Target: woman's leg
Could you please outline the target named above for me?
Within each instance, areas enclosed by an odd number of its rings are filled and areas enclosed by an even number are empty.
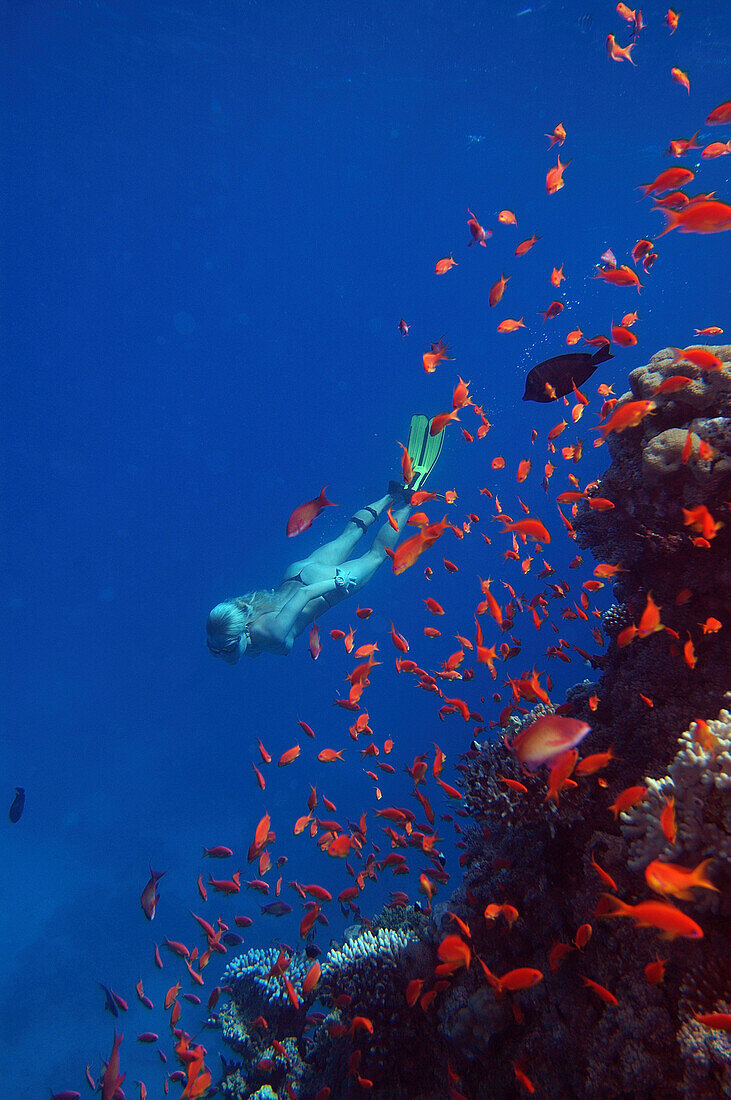
[[[315,550],[308,558],[296,563],[287,570],[288,575],[307,564],[314,563],[329,565],[340,565],[348,560],[359,540],[393,501],[393,497],[389,494],[359,511],[348,521],[344,530],[340,536]],[[396,532],[392,532],[397,539]]]
[[[411,509],[410,503],[403,503],[396,512],[392,513],[398,527],[398,531],[394,530],[388,522],[383,524],[375,538],[371,549],[360,557],[340,563],[342,567],[342,573],[351,578],[355,585],[350,585],[347,595],[353,595],[364,587],[387,557],[386,551],[395,549]],[[332,603],[333,597],[327,596],[328,601]],[[341,598],[345,598],[345,590]]]

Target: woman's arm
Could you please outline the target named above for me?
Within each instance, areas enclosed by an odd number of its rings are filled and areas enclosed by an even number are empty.
[[[272,625],[276,632],[286,636],[294,626],[300,614],[310,602],[320,597],[325,596],[335,591],[340,587],[334,577],[326,580],[304,586],[292,596],[282,609],[273,619]]]

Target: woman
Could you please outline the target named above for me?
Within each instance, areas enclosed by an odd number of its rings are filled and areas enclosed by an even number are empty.
[[[347,597],[360,591],[395,547],[410,510],[412,493],[422,486],[435,464],[441,449],[443,432],[435,436],[429,434],[431,420],[417,413],[412,418],[407,448],[414,475],[408,486],[391,481],[387,495],[352,516],[339,537],[316,550],[306,558],[290,565],[278,588],[273,591],[254,591],[218,604],[208,615],[206,643],[210,653],[233,666],[242,656],[255,657],[263,653],[288,655],[297,637],[320,615]],[[398,506],[391,513],[398,527],[396,532],[388,522],[382,525],[370,549],[359,557],[350,557],[360,539],[390,506]]]

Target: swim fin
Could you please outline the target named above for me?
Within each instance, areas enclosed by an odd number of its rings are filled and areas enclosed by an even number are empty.
[[[407,445],[407,449],[414,473],[414,477],[408,487],[412,492],[422,488],[428,476],[434,467],[440,454],[444,438],[443,430],[433,437],[429,433],[431,420],[423,414],[413,414]]]

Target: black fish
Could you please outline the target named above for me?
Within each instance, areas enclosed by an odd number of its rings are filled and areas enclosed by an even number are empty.
[[[16,787],[16,794],[9,810],[9,820],[13,823],[17,823],[23,813],[25,801],[25,790],[21,787]]]
[[[539,402],[549,402],[572,392],[572,381],[578,388],[588,380],[600,364],[614,357],[609,350],[609,344],[604,344],[594,353],[581,352],[565,353],[544,361],[531,369],[527,376],[523,400],[531,400]],[[546,389],[547,385],[551,387],[555,394]]]

